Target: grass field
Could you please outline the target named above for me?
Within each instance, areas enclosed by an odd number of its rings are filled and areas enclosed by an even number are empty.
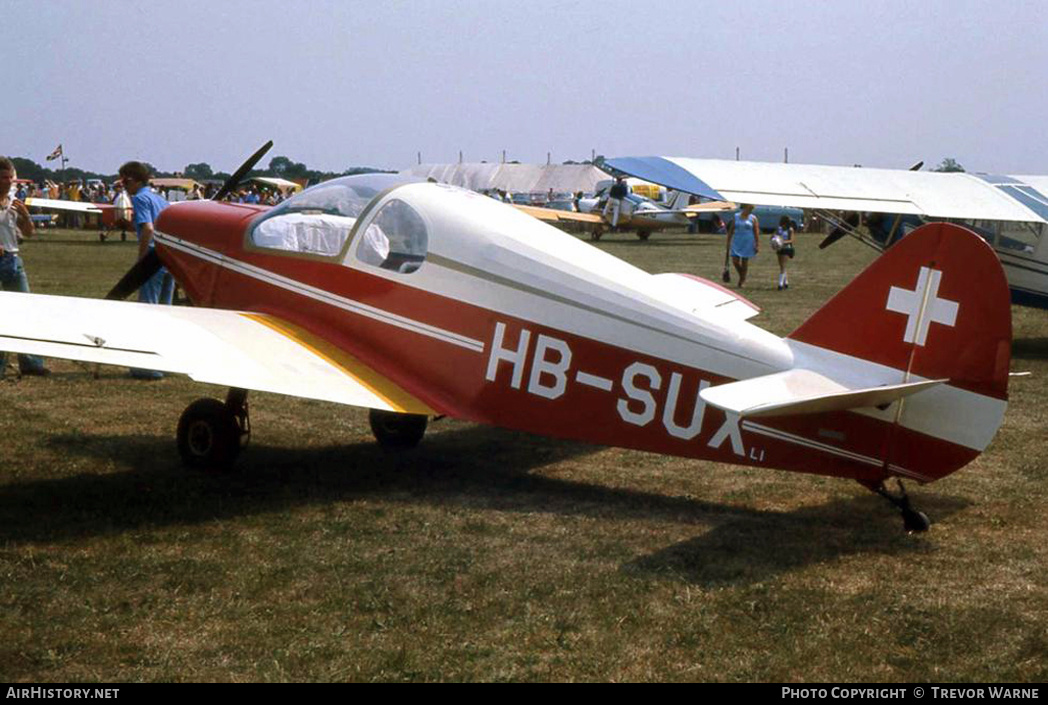
[[[182,469],[173,442],[174,425],[185,405],[199,396],[225,393],[178,377],[154,383],[130,380],[123,369],[103,369],[99,379],[75,364],[52,360],[53,377],[16,379],[11,370],[0,386],[0,613],[0,681],[571,680],[840,681],[1044,681],[1048,676],[1048,465],[1048,314],[1014,308],[1014,369],[1035,373],[1013,381],[1006,422],[988,451],[960,473],[910,493],[935,524],[926,535],[906,535],[889,504],[848,481],[726,466],[558,441],[448,420],[434,423],[420,449],[388,454],[374,445],[362,410],[263,394],[252,395],[253,440],[232,476],[215,477]],[[775,292],[775,266],[768,252],[758,257],[747,294],[765,309],[755,322],[779,334],[786,334],[874,258],[874,253],[852,240],[817,253],[817,236],[801,235],[789,292]],[[133,243],[99,243],[91,232],[50,231],[23,249],[34,291],[101,296],[134,259]],[[686,271],[717,278],[723,256],[721,239],[658,233],[648,243],[611,235],[599,247],[652,271]]]

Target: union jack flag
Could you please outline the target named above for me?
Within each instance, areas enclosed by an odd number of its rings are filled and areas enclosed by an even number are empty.
[[[63,156],[63,149],[60,143],[55,150],[49,155],[46,158],[47,161],[51,161],[59,158]]]

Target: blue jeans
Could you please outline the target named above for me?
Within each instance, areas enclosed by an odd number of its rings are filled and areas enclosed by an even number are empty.
[[[138,301],[142,303],[163,304],[171,305],[173,299],[174,287],[174,280],[164,267],[162,268],[141,286],[138,293]],[[130,372],[131,376],[140,379],[160,379],[165,375],[160,371],[132,368]]]
[[[159,268],[161,269],[142,285],[138,293],[138,301],[142,303],[165,304],[169,305],[172,303],[174,290],[174,278],[167,272],[166,268]]]
[[[21,259],[17,254],[5,252],[0,258],[0,287],[3,291],[26,293],[30,292],[28,281]],[[43,358],[38,356],[18,354],[19,370],[23,372],[42,369],[44,365]],[[7,352],[0,352],[0,377],[6,369],[7,359]]]

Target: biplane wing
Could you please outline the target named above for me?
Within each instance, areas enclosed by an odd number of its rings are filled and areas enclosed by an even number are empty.
[[[13,352],[185,374],[196,381],[244,389],[276,393],[383,410],[433,415],[430,407],[347,352],[328,343],[324,339],[273,315],[212,309],[164,306],[72,297],[0,292],[0,349]]]

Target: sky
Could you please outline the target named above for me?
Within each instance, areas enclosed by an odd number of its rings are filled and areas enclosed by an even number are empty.
[[[354,165],[402,169],[421,161],[432,163],[505,159],[539,163],[589,159],[594,153],[610,157],[653,155],[735,159],[781,161],[787,148],[790,162],[905,168],[921,159],[931,167],[949,156],[971,170],[1018,174],[1048,174],[1048,95],[1043,82],[1048,64],[1048,2],[1010,0],[725,1],[417,0],[267,0],[200,2],[196,0],[1,0],[4,132],[0,152],[41,162],[61,142],[71,167],[113,174],[122,162],[138,158],[170,172],[199,161],[230,172],[268,138],[276,142],[266,160],[281,154],[318,170],[342,171]]]

